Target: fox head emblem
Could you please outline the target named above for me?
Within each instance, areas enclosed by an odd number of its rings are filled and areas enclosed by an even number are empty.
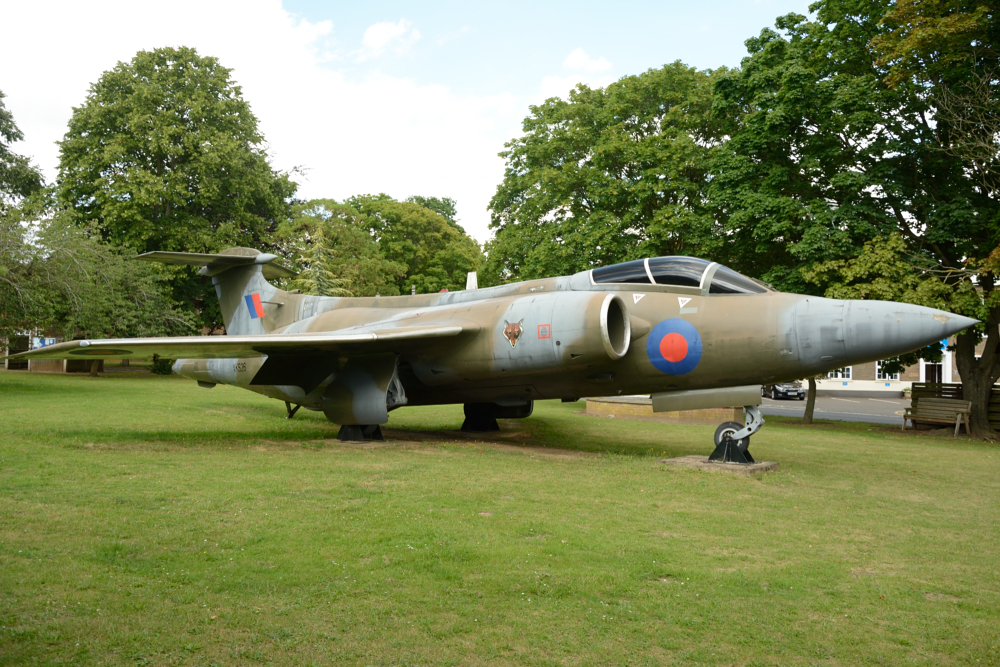
[[[524,320],[522,319],[515,323],[511,323],[505,320],[504,322],[505,326],[503,333],[504,337],[508,340],[512,348],[516,347],[517,342],[523,333],[522,325]]]

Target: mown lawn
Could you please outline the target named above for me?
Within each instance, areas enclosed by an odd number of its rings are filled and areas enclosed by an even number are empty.
[[[139,374],[95,378],[0,371],[0,665],[153,665],[446,665],[450,664],[981,665],[997,663],[1000,628],[1000,447],[982,442],[902,433],[895,428],[861,424],[800,425],[772,417],[751,446],[756,458],[781,462],[781,471],[756,480],[661,466],[657,458],[709,452],[712,428],[582,417],[583,404],[540,403],[529,420],[503,423],[522,448],[456,440],[451,433],[430,434],[378,447],[340,446],[335,428],[314,412],[285,421],[283,404],[232,388],[199,389],[190,381]],[[459,407],[397,410],[389,427],[410,432],[455,429],[462,421]]]

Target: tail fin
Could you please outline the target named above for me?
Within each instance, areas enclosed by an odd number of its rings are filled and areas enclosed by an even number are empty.
[[[239,335],[264,333],[274,327],[267,324],[276,318],[268,317],[267,304],[276,305],[285,299],[274,299],[282,292],[269,283],[266,279],[295,277],[296,273],[274,261],[279,257],[248,248],[231,248],[217,254],[170,252],[151,252],[140,255],[134,259],[170,264],[201,266],[198,274],[211,277],[218,297],[227,334]]]

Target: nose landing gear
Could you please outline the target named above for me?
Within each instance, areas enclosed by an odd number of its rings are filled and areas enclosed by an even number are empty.
[[[725,463],[753,464],[755,460],[748,451],[750,436],[758,431],[765,422],[757,405],[748,405],[743,407],[745,412],[745,423],[742,427],[738,422],[731,421],[721,424],[716,430],[714,439],[716,447],[708,460]]]

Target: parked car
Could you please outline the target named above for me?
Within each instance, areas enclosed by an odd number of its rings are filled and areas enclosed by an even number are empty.
[[[803,388],[801,382],[797,381],[793,382],[789,382],[772,385],[766,385],[762,387],[762,396],[769,397],[776,400],[782,398],[804,400],[806,396],[806,392]]]

